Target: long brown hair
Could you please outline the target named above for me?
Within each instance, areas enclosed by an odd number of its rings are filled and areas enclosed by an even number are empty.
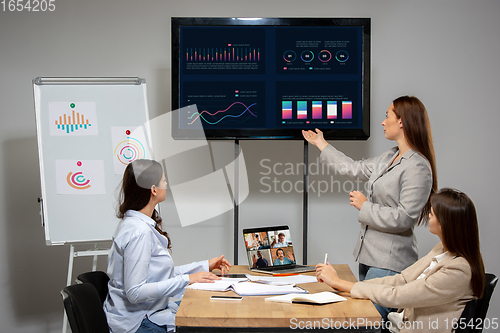
[[[163,170],[159,162],[152,160],[139,159],[128,164],[123,175],[122,184],[119,197],[119,207],[117,213],[117,217],[123,219],[127,210],[134,210],[138,211],[145,207],[149,202],[151,193],[151,188],[153,185],[158,186],[163,176]],[[155,229],[161,234],[165,236],[168,240],[168,244],[167,248],[170,250],[172,246],[168,233],[162,230],[162,219],[159,215],[155,208],[151,217],[155,222]]]
[[[431,206],[430,199],[432,195],[436,192],[438,187],[436,167],[435,156],[431,131],[430,123],[426,109],[422,102],[418,98],[411,96],[401,96],[393,101],[394,112],[398,118],[402,120],[404,134],[407,141],[411,148],[426,158],[430,165],[432,174],[432,187],[427,201],[418,219],[417,225],[427,224]]]
[[[471,268],[471,285],[473,292],[478,298],[482,297],[485,281],[485,271],[480,248],[478,225],[477,217],[475,207],[471,199],[464,193],[453,189],[445,188],[434,194],[431,200],[434,213],[441,227],[442,233],[442,241],[445,248],[450,252],[466,259]]]

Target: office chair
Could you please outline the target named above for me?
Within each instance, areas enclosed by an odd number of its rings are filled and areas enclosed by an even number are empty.
[[[109,333],[109,329],[105,313],[102,307],[99,296],[94,286],[89,283],[83,283],[67,286],[61,292],[63,299],[63,303],[70,326],[73,333]]]
[[[83,273],[77,276],[76,281],[78,283],[89,283],[93,285],[97,291],[101,301],[102,305],[105,300],[108,293],[108,287],[109,277],[105,272],[101,271],[90,271],[92,272]]]
[[[457,324],[457,328],[455,333],[477,333],[482,332],[482,327],[483,327],[492,294],[499,279],[494,274],[486,273],[485,286],[482,298],[469,301],[466,306]]]

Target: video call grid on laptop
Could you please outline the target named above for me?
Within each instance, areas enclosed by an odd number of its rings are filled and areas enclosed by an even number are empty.
[[[311,266],[297,265],[290,231],[288,226],[282,225],[283,226],[264,227],[244,229],[243,234],[248,263],[251,271],[260,272],[270,274],[281,274],[307,272],[316,270]]]

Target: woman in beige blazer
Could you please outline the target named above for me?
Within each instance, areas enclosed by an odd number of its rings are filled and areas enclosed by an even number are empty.
[[[397,275],[355,283],[339,279],[337,274],[331,265],[318,264],[315,271],[319,282],[324,282],[336,289],[350,292],[352,297],[368,299],[383,306],[400,308],[402,315],[394,324],[401,332],[452,332],[467,302],[476,297],[481,298],[484,287],[485,273],[480,248],[477,218],[474,204],[466,194],[453,189],[442,189],[431,198],[431,212],[429,216],[429,231],[439,237],[441,241],[424,257]]]

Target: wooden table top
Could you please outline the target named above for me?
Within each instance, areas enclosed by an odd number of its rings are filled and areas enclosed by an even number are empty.
[[[291,327],[296,322],[310,322],[314,321],[322,323],[322,325],[332,327],[336,325],[349,325],[368,326],[362,324],[380,325],[381,317],[371,301],[367,300],[352,299],[349,293],[342,292],[338,294],[348,299],[345,301],[323,305],[293,304],[267,302],[263,299],[270,296],[245,296],[242,301],[215,301],[209,299],[211,295],[238,295],[231,291],[225,292],[206,291],[186,289],[185,293],[176,316],[176,326],[207,327]],[[347,264],[333,265],[342,279],[357,282],[355,277]],[[324,283],[309,283],[298,285],[311,293],[333,290]],[[233,266],[230,273],[250,273],[250,272],[247,266]],[[304,274],[314,275],[314,272]],[[256,276],[258,273],[251,273]]]

